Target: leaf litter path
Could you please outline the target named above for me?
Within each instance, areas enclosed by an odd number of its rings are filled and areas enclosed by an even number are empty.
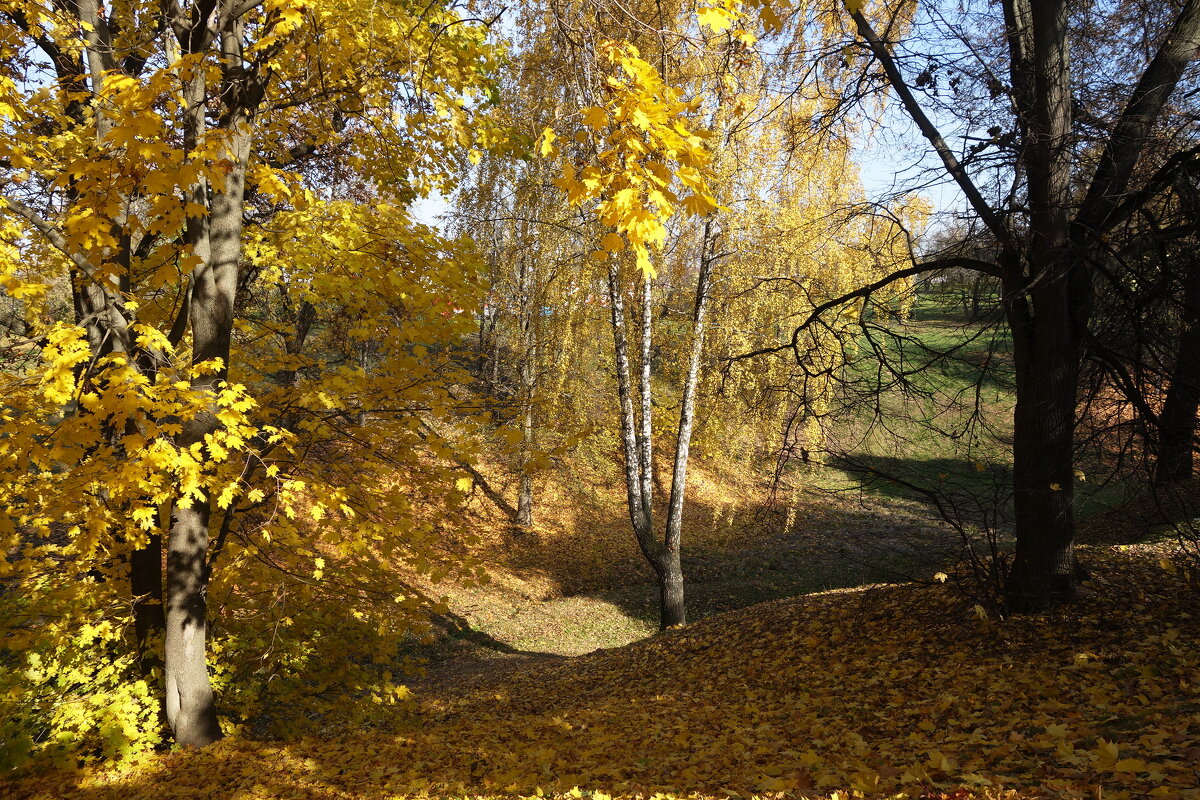
[[[500,677],[428,691],[418,725],[284,744],[225,742],[203,751],[168,755],[126,772],[60,774],[16,786],[16,798],[76,797],[97,800],[184,797],[248,800],[267,797],[336,798],[568,795],[578,797],[673,795],[801,797],[909,797],[1136,798],[1200,798],[1200,623],[1194,592],[1159,547],[1085,551],[1094,576],[1080,602],[1061,612],[1002,622],[982,618],[943,586],[892,587],[778,601],[717,616],[635,644],[572,659],[525,661]]]

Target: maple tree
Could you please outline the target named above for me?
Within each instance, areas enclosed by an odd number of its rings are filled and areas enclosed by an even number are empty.
[[[445,185],[464,144],[488,138],[484,126],[471,133],[468,100],[488,95],[491,58],[481,23],[444,6],[393,4],[382,14],[371,3],[203,2],[190,3],[9,3],[0,12],[4,254],[0,269],[5,293],[20,303],[23,336],[10,343],[5,361],[0,531],[6,548],[5,575],[23,586],[21,619],[49,613],[64,620],[53,635],[121,651],[120,622],[108,610],[122,595],[133,602],[137,644],[145,653],[156,628],[162,628],[166,719],[180,744],[204,744],[220,737],[206,654],[213,568],[246,569],[257,560],[321,579],[325,559],[342,554],[344,590],[359,581],[350,562],[390,530],[431,570],[421,544],[427,522],[396,531],[412,501],[377,470],[411,464],[416,412],[446,413],[439,360],[421,357],[453,331],[455,303],[471,296],[470,254],[409,221],[404,206],[436,185]],[[302,351],[307,329],[332,303],[356,319],[348,337],[406,342],[368,369],[351,369]],[[270,286],[309,309],[280,352],[255,346],[278,332],[251,312],[248,296]],[[131,694],[125,728],[155,717],[145,681],[119,688],[126,655],[91,676]],[[354,478],[305,458],[340,441],[368,454]],[[28,653],[33,685],[69,681],[70,661],[53,666],[35,651]],[[300,516],[339,532],[327,554]],[[397,632],[417,617],[397,591]],[[368,425],[343,419],[351,408],[380,414]],[[62,724],[88,728],[83,714]],[[20,678],[5,691],[23,698]]]

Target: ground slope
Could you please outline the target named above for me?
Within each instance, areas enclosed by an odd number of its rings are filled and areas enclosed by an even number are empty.
[[[1200,614],[1182,571],[1150,547],[1087,551],[1095,572],[1082,601],[1064,612],[1006,622],[991,621],[954,597],[947,586],[890,587],[777,601],[717,616],[639,643],[570,659],[532,659],[430,690],[421,701],[420,722],[284,744],[225,742],[201,752],[170,754],[123,773],[62,773],[15,786],[14,797],[120,800],[178,797],[247,800],[260,797],[351,798],[552,794],[675,795],[874,796],[952,797],[987,796],[1122,798],[1200,798]]]

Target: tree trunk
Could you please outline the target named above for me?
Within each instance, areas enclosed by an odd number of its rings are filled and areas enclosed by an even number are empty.
[[[206,563],[210,501],[206,499],[194,501],[190,507],[176,507],[169,539],[167,561],[168,584],[167,590],[165,662],[167,719],[178,744],[189,746],[204,746],[222,737],[206,663]]]
[[[1013,331],[1017,404],[1014,419],[1013,459],[1016,553],[1007,588],[1009,611],[1021,613],[1038,611],[1072,598],[1075,592],[1076,566],[1073,545],[1074,537],[1073,494],[1074,414],[1079,361],[1072,354],[1068,326],[1063,317],[1056,318],[1046,309],[1048,304],[1039,306],[1040,312],[1035,319],[1014,320]],[[1035,293],[1044,303],[1054,291],[1065,294],[1064,279]]]
[[[646,496],[647,488],[642,481],[641,462],[641,444],[634,412],[632,393],[632,375],[629,357],[623,296],[616,263],[609,266],[608,281],[611,323],[614,337],[614,352],[618,392],[621,438],[624,457],[628,507],[632,526],[642,552],[652,564],[658,544],[653,535],[651,508]]]
[[[711,265],[712,227],[710,221],[705,223],[693,314],[692,344],[683,388],[670,495],[663,541],[658,540],[653,530],[652,501],[653,466],[650,436],[652,428],[651,351],[652,321],[651,284],[649,276],[643,276],[639,325],[641,365],[639,380],[640,420],[635,411],[633,400],[633,382],[623,297],[616,265],[610,265],[608,281],[618,387],[628,503],[631,522],[641,551],[654,570],[659,587],[660,603],[660,631],[687,624],[681,556],[682,521],[691,438],[694,427],[694,410],[706,329],[708,291]]]
[[[985,280],[984,276],[980,274],[976,274],[972,285],[968,321],[972,323],[978,322],[980,315],[983,289],[985,285]]]
[[[1005,307],[1013,337],[1017,400],[1014,424],[1014,494],[1017,547],[1007,591],[1011,611],[1036,611],[1073,596],[1078,572],[1074,554],[1072,499],[1075,392],[1093,304],[1095,271],[1090,253],[1107,248],[1098,240],[1127,216],[1120,206],[1127,197],[1131,177],[1155,122],[1200,46],[1200,0],[1188,0],[1140,78],[1110,133],[1080,203],[1072,142],[1072,103],[1066,0],[1002,0],[1013,106],[1020,143],[1014,176],[1028,191],[1028,224],[1015,225],[990,204],[918,101],[893,56],[892,46],[878,36],[860,9],[849,12],[883,68],[887,81],[997,244]]]
[[[660,592],[660,631],[687,624],[684,597],[684,584],[681,566],[680,549],[675,549],[663,549],[661,556],[655,567]]]
[[[660,630],[685,623],[683,582],[678,541],[673,549],[658,540],[653,529],[651,456],[647,435],[650,420],[643,415],[640,426],[634,409],[632,371],[630,361],[623,296],[617,267],[614,263],[609,269],[608,281],[618,389],[628,506],[632,527],[640,550],[654,570],[660,591]],[[648,320],[650,308],[646,301],[649,293],[644,284],[641,327],[643,364],[640,398],[644,415],[650,414],[649,370],[648,361],[650,326]],[[644,277],[645,284],[649,284],[649,277]]]
[[[189,217],[185,234],[198,263],[193,273],[190,315],[193,343],[193,364],[217,361],[217,369],[192,376],[192,387],[213,397],[229,373],[229,358],[240,261],[245,174],[249,156],[252,114],[261,90],[242,72],[227,72],[222,83],[222,96],[237,98],[246,105],[231,107],[221,123],[229,132],[230,167],[222,186],[209,188],[203,181],[191,187],[192,201],[209,207],[208,216]],[[211,497],[180,498],[176,503],[167,544],[167,586],[165,664],[167,717],[177,743],[187,746],[204,746],[222,737],[207,667],[206,651],[208,570],[207,565]],[[202,71],[185,87],[188,144],[190,150],[202,140],[205,128],[206,79]],[[184,448],[201,442],[220,425],[213,413],[207,411],[185,422],[177,443]],[[242,23],[236,21],[221,36],[221,48],[228,64],[241,65]]]
[[[533,525],[533,491],[532,456],[534,448],[534,406],[537,378],[537,341],[536,330],[538,309],[536,305],[533,289],[533,269],[526,258],[521,257],[519,267],[519,281],[521,345],[520,380],[521,424],[522,430],[518,498],[516,520],[517,525],[528,528]]]
[[[1156,463],[1155,484],[1160,486],[1185,480],[1193,475],[1193,451],[1198,408],[1200,408],[1200,272],[1191,267],[1185,274],[1185,289],[1181,315],[1181,326],[1170,383],[1159,422],[1159,451]]]
[[[694,426],[694,411],[706,330],[708,293],[711,263],[712,235],[712,220],[706,220],[703,231],[701,255],[693,311],[692,343],[683,390],[665,535],[665,549],[667,557],[659,576],[661,591],[661,612],[660,627],[664,629],[687,623],[683,595],[683,577],[680,563],[681,549],[682,520],[691,440]]]
[[[1072,177],[1070,73],[1066,32],[1067,16],[1065,0],[1015,0],[1006,6],[1015,95],[1023,124],[1024,166],[1028,176],[1030,219],[1027,258],[1008,252],[1003,267],[1009,317],[1013,335],[1017,402],[1014,421],[1013,461],[1016,551],[1007,589],[1009,610],[1016,613],[1039,611],[1075,595],[1074,518],[1072,505],[1075,404],[1083,337],[1090,311],[1090,276],[1072,246],[1069,227]]]
[[[148,675],[156,667],[162,665],[162,659],[149,646],[149,641],[154,634],[162,632],[166,626],[163,605],[163,588],[162,541],[160,534],[156,531],[151,533],[147,545],[132,552],[130,556],[130,589],[133,597],[134,627],[139,667],[143,675]]]
[[[533,480],[532,457],[535,446],[534,407],[535,380],[533,376],[535,368],[533,362],[536,352],[532,344],[527,350],[528,354],[523,370],[522,445],[516,522],[519,526],[527,528],[533,526]]]

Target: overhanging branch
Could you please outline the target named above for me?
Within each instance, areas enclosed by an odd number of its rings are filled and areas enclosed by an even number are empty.
[[[964,167],[920,105],[900,71],[885,42],[881,39],[861,12],[850,13],[859,32],[884,70],[889,83],[896,92],[909,115],[940,158],[947,171],[965,194],[973,209],[991,232],[1005,248],[1014,248],[1010,233],[974,183]]]
[[[872,283],[818,305],[800,325],[795,328],[790,342],[769,348],[764,348],[728,358],[730,363],[763,355],[775,354],[790,349],[796,354],[797,361],[800,361],[799,346],[799,336],[826,312],[857,299],[865,299],[875,292],[903,279],[920,274],[954,268],[962,268],[1001,278],[1000,271],[995,264],[975,258],[954,256],[931,260],[896,271]]]

